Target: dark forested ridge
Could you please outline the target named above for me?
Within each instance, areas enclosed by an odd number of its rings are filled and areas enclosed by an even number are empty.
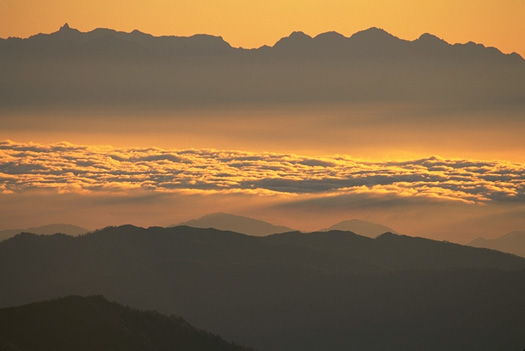
[[[5,351],[119,351],[154,351],[169,350],[192,351],[248,351],[253,349],[229,343],[217,336],[201,330],[197,330],[180,317],[163,315],[150,311],[141,311],[110,302],[101,296],[81,297],[77,295],[63,298],[16,307],[0,309],[0,350]]]
[[[339,231],[308,233],[293,232],[262,237],[253,237],[226,231],[185,227],[171,228],[122,226],[108,228],[78,237],[62,235],[44,236],[22,234],[0,243],[0,303],[5,307],[70,295],[102,294],[110,299],[138,308],[183,316],[191,324],[240,343],[268,351],[319,350],[422,350],[486,350],[523,348],[525,322],[522,317],[525,305],[525,262],[523,258],[490,250],[386,233],[375,239]]]
[[[7,108],[39,108],[86,106],[92,107],[129,105],[156,108],[256,105],[295,104],[411,103],[472,108],[476,110],[490,108],[523,108],[525,93],[522,83],[525,77],[525,61],[517,54],[503,54],[499,50],[470,42],[452,45],[430,34],[425,34],[413,41],[402,40],[378,28],[371,28],[346,37],[332,31],[312,37],[297,31],[273,45],[250,50],[232,47],[221,38],[208,35],[155,37],[138,31],[127,33],[106,29],[98,29],[85,33],[65,26],[55,33],[38,35],[25,39],[14,38],[0,39],[0,106]]]

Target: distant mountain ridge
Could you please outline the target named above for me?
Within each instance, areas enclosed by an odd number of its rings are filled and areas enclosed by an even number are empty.
[[[212,228],[220,230],[227,230],[248,235],[263,236],[274,234],[296,231],[297,230],[284,226],[280,226],[248,217],[235,215],[220,212],[205,215],[199,218],[180,223],[179,226],[188,226],[198,228]],[[355,219],[340,222],[328,228],[318,230],[323,232],[335,230],[342,231],[347,231],[367,237],[374,238],[380,235],[388,232],[396,234],[397,232],[386,226],[379,224]]]
[[[0,231],[0,241],[5,240],[14,236],[22,232],[26,232],[36,234],[41,234],[48,235],[58,233],[66,234],[75,236],[87,233],[89,230],[75,225],[65,224],[50,224],[45,226],[34,227],[23,229],[16,229],[4,230]]]
[[[356,219],[350,220],[345,220],[331,226],[331,227],[321,230],[322,231],[338,230],[345,231],[349,231],[361,235],[368,237],[373,238],[385,233],[392,233],[396,234],[397,232],[390,228],[386,226],[379,224],[360,220]]]
[[[111,302],[100,296],[81,297],[76,295],[63,298],[16,307],[0,309],[0,350],[5,351],[42,351],[46,350],[63,351],[104,351],[135,351],[181,350],[188,351],[248,351],[253,349],[229,343],[217,336],[194,328],[181,318],[174,316],[169,317],[152,311],[140,311]]]
[[[99,40],[111,37],[139,45],[144,49],[159,49],[170,46],[172,50],[177,49],[191,49],[193,44],[199,44],[211,51],[219,49],[238,51],[254,52],[258,50],[277,49],[315,48],[315,44],[319,44],[325,48],[338,49],[350,48],[354,45],[362,49],[374,47],[384,49],[401,44],[409,45],[413,44],[440,47],[446,46],[485,49],[492,54],[498,53],[515,59],[522,58],[518,53],[503,54],[498,49],[471,42],[464,44],[450,44],[434,35],[427,33],[422,34],[419,38],[413,41],[401,39],[379,28],[375,27],[360,31],[348,37],[334,31],[321,33],[313,37],[299,31],[292,32],[289,36],[281,38],[272,46],[265,45],[254,49],[234,48],[221,37],[207,34],[197,34],[190,36],[155,36],[135,30],[129,33],[106,28],[98,28],[88,32],[82,32],[71,27],[66,23],[56,32],[48,34],[37,34],[27,38],[10,37],[6,39],[0,38],[0,42],[4,45],[11,43],[15,49],[17,44],[42,41],[52,42],[56,41],[62,44],[68,44],[68,41],[77,41],[81,43],[95,43]],[[152,45],[156,40],[158,45]]]
[[[496,49],[473,43],[451,45],[428,33],[413,41],[402,40],[378,28],[371,28],[346,37],[333,31],[311,37],[301,32],[295,32],[272,45],[253,49],[234,48],[220,37],[205,35],[186,37],[165,36],[156,37],[137,31],[126,33],[108,29],[97,29],[84,33],[65,25],[56,33],[35,35],[27,39],[12,38],[0,39],[0,72],[3,78],[0,84],[0,106],[15,108],[34,106],[120,105],[127,104],[165,107],[230,105],[239,103],[261,105],[280,103],[295,104],[299,103],[322,104],[368,102],[412,102],[460,105],[475,109],[499,106],[523,107],[525,99],[525,90],[522,83],[525,77],[525,61],[517,54],[504,54]],[[24,80],[19,79],[25,71]]]
[[[497,238],[491,239],[478,238],[470,242],[468,245],[475,247],[488,248],[520,256],[525,258],[525,231],[514,231]]]
[[[172,228],[152,227],[148,229],[128,225],[119,227],[110,227],[77,237],[62,235],[42,236],[24,233],[0,243],[0,281],[11,282],[0,289],[0,308],[69,295],[102,294],[110,299],[138,308],[183,316],[189,323],[232,340],[264,350],[281,351],[355,350],[369,351],[387,348],[392,351],[441,350],[488,350],[522,348],[524,323],[521,312],[525,306],[525,259],[491,250],[387,233],[373,239],[342,231],[306,233],[292,232],[261,237],[249,236],[232,232],[181,226]]]
[[[203,216],[198,219],[188,221],[178,224],[199,228],[213,228],[221,230],[226,230],[249,235],[261,236],[279,233],[294,231],[293,229],[283,226],[274,225],[267,222],[247,217],[218,212]]]

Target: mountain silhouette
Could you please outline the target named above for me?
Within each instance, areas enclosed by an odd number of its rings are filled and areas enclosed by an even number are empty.
[[[470,242],[468,245],[475,247],[488,248],[520,256],[525,258],[525,231],[514,231],[506,234],[500,237],[494,239],[490,239],[478,238]]]
[[[181,223],[178,225],[200,228],[213,228],[221,230],[226,230],[249,235],[261,236],[292,231],[294,230],[284,226],[278,226],[259,220],[247,217],[223,213],[212,213],[204,216],[200,218]]]
[[[189,323],[231,340],[263,350],[379,350],[471,350],[515,349],[523,346],[525,322],[521,315],[525,307],[525,259],[496,251],[387,233],[373,239],[342,231],[306,233],[292,232],[259,237],[224,231],[181,226],[170,228],[152,227],[146,229],[128,225],[107,228],[76,237],[58,234],[45,236],[23,233],[0,243],[0,281],[6,282],[0,291],[0,307],[8,307],[70,295],[101,295],[133,307],[183,316]]]
[[[78,296],[70,296],[54,300],[35,303],[23,306],[0,309],[0,350],[5,351],[30,351],[109,350],[113,351],[124,350],[128,351],[135,350],[147,351],[166,350],[202,350],[247,351],[252,349],[229,343],[217,336],[193,327],[180,317],[174,316],[169,317],[152,311],[141,311],[110,302],[101,296],[82,297]]]
[[[311,37],[301,32],[295,32],[272,45],[253,49],[234,48],[220,37],[205,35],[186,37],[164,36],[156,37],[137,31],[127,33],[101,28],[84,33],[65,25],[59,31],[49,34],[39,34],[26,39],[14,38],[0,39],[0,106],[7,108],[90,106],[156,106],[160,108],[199,107],[282,104],[422,103],[473,109],[500,108],[523,108],[525,99],[525,61],[517,54],[504,54],[496,49],[473,43],[451,45],[432,35],[425,34],[413,41],[402,40],[378,28],[371,28],[346,37],[332,31]]]
[[[4,230],[0,231],[0,241],[5,240],[14,236],[17,234],[24,232],[36,234],[46,234],[46,235],[58,233],[66,234],[74,236],[84,234],[88,232],[88,230],[84,228],[78,226],[66,224],[51,224],[42,226],[23,229],[14,229]]]
[[[391,233],[395,233],[395,231],[388,227],[383,225],[356,219],[352,219],[339,222],[326,229],[320,230],[323,231],[337,230],[344,231],[349,231],[367,237],[374,238],[380,235],[388,232]]]

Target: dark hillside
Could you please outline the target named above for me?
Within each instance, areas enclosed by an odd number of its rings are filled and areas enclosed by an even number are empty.
[[[2,351],[68,351],[72,350],[83,351],[116,351],[120,350],[133,351],[153,351],[168,350],[201,351],[209,350],[226,351],[247,351],[252,349],[229,343],[217,336],[201,330],[197,330],[180,317],[162,315],[155,312],[140,311],[111,302],[100,296],[81,297],[77,296],[69,297],[17,307],[0,309],[0,347]]]
[[[418,238],[388,234],[372,239],[347,232],[336,231],[304,234],[293,232],[263,237],[253,237],[226,231],[185,227],[164,228],[156,227],[146,229],[132,226],[108,228],[78,237],[61,235],[45,236],[22,234],[0,243],[0,281],[5,282],[0,291],[0,303],[5,307],[69,295],[99,294],[134,307],[183,316],[190,323],[232,340],[268,351],[367,350],[476,350],[515,349],[524,346],[525,274],[525,259],[495,251]]]

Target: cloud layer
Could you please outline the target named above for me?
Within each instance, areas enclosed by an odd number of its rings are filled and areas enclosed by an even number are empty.
[[[65,143],[46,145],[5,141],[0,143],[0,192],[7,194],[20,193],[32,190],[50,190],[59,193],[100,193],[105,192],[120,193],[135,189],[156,193],[182,192],[241,193],[266,195],[307,196],[312,198],[355,195],[372,195],[402,198],[420,198],[471,203],[525,203],[525,164],[502,161],[481,161],[444,159],[435,157],[406,161],[365,162],[342,156],[315,158],[288,154],[266,153],[259,154],[237,151],[223,151],[202,149],[174,150],[154,148],[125,148],[84,146]]]

